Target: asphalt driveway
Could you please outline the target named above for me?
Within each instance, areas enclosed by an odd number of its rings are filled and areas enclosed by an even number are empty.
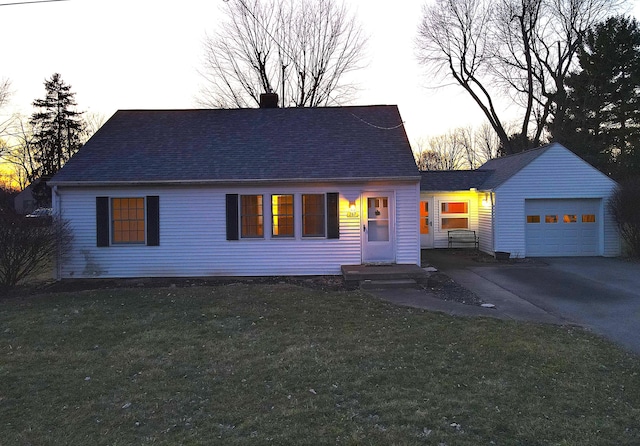
[[[611,258],[591,257],[587,258],[541,258],[532,263],[498,264],[464,264],[464,268],[557,317],[583,326],[635,352],[640,354],[640,263]],[[443,270],[456,268],[454,264],[449,264]]]

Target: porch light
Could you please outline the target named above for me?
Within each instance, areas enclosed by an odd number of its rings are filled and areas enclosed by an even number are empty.
[[[347,217],[358,217],[359,215],[357,211],[356,205],[355,201],[350,201],[349,204],[349,208],[347,213]]]
[[[488,193],[485,193],[481,203],[484,208],[489,208],[491,204],[490,200],[489,195]]]

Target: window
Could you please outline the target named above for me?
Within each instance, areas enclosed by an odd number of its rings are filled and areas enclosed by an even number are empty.
[[[540,223],[541,220],[539,215],[528,215],[527,218],[527,223]]]
[[[468,214],[468,202],[442,202],[441,205],[441,210],[442,214]]]
[[[111,219],[112,223],[112,240],[114,244],[123,243],[145,243],[145,219],[144,198],[139,198],[113,198],[111,203],[112,205]]]
[[[583,214],[582,217],[582,223],[594,223],[596,222],[596,218],[595,214]]]
[[[271,211],[272,215],[271,224],[271,238],[288,237],[295,237],[295,225],[302,228],[302,237],[320,237],[328,239],[340,239],[340,205],[339,193],[329,192],[325,194],[302,194],[297,196],[293,194],[271,195]],[[226,194],[225,198],[226,218],[226,240],[238,240],[242,238],[259,238],[264,237],[264,222],[263,195],[248,195]],[[296,221],[294,217],[295,204],[299,205],[301,201],[302,207],[301,217]]]
[[[468,218],[442,218],[442,229],[446,229],[448,230],[455,229],[468,229]]]
[[[275,237],[294,237],[294,216],[293,195],[272,195],[272,235]]]
[[[302,237],[325,237],[325,194],[302,194]]]
[[[441,202],[441,214],[446,216],[441,218],[441,229],[445,230],[460,229],[469,229],[468,206],[468,202]]]
[[[108,247],[112,245],[135,245],[160,246],[160,227],[159,196],[147,196],[145,197],[96,197],[96,247]]]
[[[556,223],[558,222],[558,218],[557,215],[545,215],[545,223]]]
[[[563,217],[563,222],[566,223],[576,223],[577,221],[577,215],[571,214],[565,214]]]
[[[263,199],[262,195],[241,195],[241,207],[240,211],[241,219],[241,236],[244,238],[256,238],[264,236],[263,219]]]

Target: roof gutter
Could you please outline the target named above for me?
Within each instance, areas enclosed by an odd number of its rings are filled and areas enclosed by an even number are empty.
[[[393,181],[394,182],[406,182],[410,183],[419,182],[422,177],[418,176],[390,177],[332,178],[320,178],[316,179],[302,178],[278,179],[236,179],[214,180],[164,180],[134,181],[49,181],[48,185],[56,187],[114,187],[137,186],[179,186],[183,185],[196,186],[208,186],[267,184],[273,184],[314,183],[346,183],[350,184]]]

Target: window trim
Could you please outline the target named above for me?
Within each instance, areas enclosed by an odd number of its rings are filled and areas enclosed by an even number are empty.
[[[471,205],[469,200],[463,200],[452,200],[440,201],[439,203],[440,217],[439,215],[440,225],[440,229],[443,230],[470,229],[470,225],[471,221],[470,216],[470,211]],[[456,213],[445,211],[443,209],[445,205],[450,203],[464,203],[466,208],[466,213],[462,213],[458,212]],[[447,227],[444,225],[444,221],[449,219],[466,219],[466,227]]]
[[[239,234],[241,239],[265,239],[265,217],[264,194],[240,194],[239,197],[239,229]],[[243,213],[243,197],[260,197],[260,202],[257,206],[261,208],[261,213],[255,214],[246,214],[246,217],[257,217],[258,221],[255,227],[260,229],[260,234],[252,235],[245,235],[244,230],[244,220],[245,216]]]
[[[291,239],[296,237],[295,222],[296,224],[295,199],[295,193],[283,194],[277,194],[271,194],[271,237],[279,239]],[[278,212],[279,213],[274,212],[276,205],[280,210],[280,206],[286,206],[290,204],[281,205],[280,203],[274,205],[274,197],[290,197],[291,199],[290,205],[291,213],[289,214]],[[281,218],[290,218],[291,222],[291,226],[284,225],[280,225],[280,223],[276,223],[276,220]],[[279,233],[282,228],[289,228],[290,227],[291,231],[290,233],[280,234],[275,234],[277,228]]]
[[[328,216],[327,209],[327,193],[300,193],[301,211],[301,216],[300,220],[301,226],[301,239],[326,239],[327,237]],[[308,216],[318,216],[321,214],[315,214],[305,213],[305,196],[318,196],[322,197],[322,233],[312,234],[305,234],[305,221]]]
[[[128,196],[126,197],[110,197],[109,201],[110,209],[110,223],[111,231],[110,229],[111,243],[114,245],[146,245],[147,240],[146,227],[146,201],[145,197],[133,196]],[[118,201],[125,200],[142,200],[142,220],[143,226],[142,233],[143,237],[142,240],[128,241],[120,241],[116,240],[117,234],[116,226],[118,222],[139,222],[140,218],[130,219],[115,219],[115,206],[117,199]],[[132,207],[128,206],[127,210],[130,211]],[[135,232],[140,232],[140,230],[136,228]],[[122,230],[119,232],[126,232]],[[132,231],[125,231],[128,232]]]

